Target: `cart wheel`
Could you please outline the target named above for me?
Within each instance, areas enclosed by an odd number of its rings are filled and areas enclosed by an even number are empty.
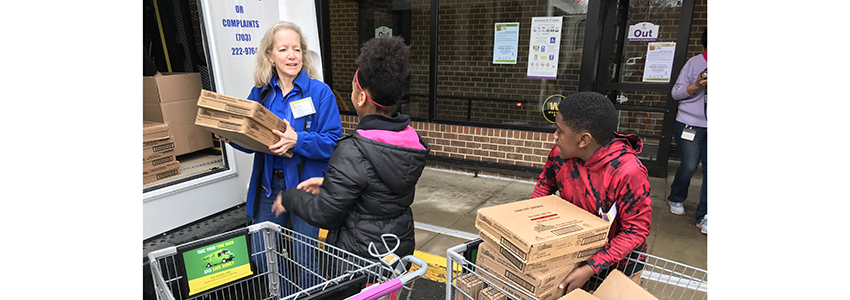
[[[209,263],[205,266],[207,267],[211,267],[211,264]]]
[[[225,259],[222,260],[222,263],[226,263],[227,261],[226,257]]]

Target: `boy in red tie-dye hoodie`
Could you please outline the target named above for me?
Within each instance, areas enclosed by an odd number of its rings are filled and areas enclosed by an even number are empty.
[[[616,133],[618,115],[610,99],[596,92],[579,92],[566,97],[560,104],[556,120],[557,130],[553,133],[556,146],[552,149],[534,190],[532,199],[557,193],[565,200],[603,218],[613,217],[607,243],[602,250],[588,259],[587,263],[571,272],[558,286],[567,293],[582,286],[595,274],[605,277],[609,271],[609,267],[621,262],[618,267],[630,276],[642,268],[624,259],[634,250],[646,251],[646,238],[649,233],[651,220],[651,204],[647,170],[636,156],[642,147],[642,140],[636,136]],[[641,260],[645,257],[632,257]]]

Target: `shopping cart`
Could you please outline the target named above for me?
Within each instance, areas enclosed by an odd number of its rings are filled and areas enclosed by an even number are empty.
[[[411,290],[413,281],[427,272],[427,263],[412,255],[400,258],[393,254],[398,245],[398,237],[385,234],[383,246],[388,250],[382,254],[374,244],[370,245],[369,252],[375,257],[374,261],[364,258],[270,222],[264,222],[203,239],[149,253],[150,264],[157,299],[236,299],[240,300],[267,299],[353,299],[362,300],[394,297],[401,288]],[[396,238],[395,248],[389,249],[387,238]],[[199,268],[204,270],[194,271],[192,263],[203,259]],[[218,274],[193,276],[214,270],[219,269]],[[217,285],[215,280],[227,280]],[[215,266],[229,266],[227,270]],[[240,258],[240,247],[244,249]]]
[[[630,262],[623,264],[628,266],[615,265],[600,273],[605,274],[614,269],[628,269],[626,275],[633,275],[633,280],[660,300],[675,299],[706,299],[708,291],[707,271],[665,259],[641,252],[634,251],[626,259]],[[485,292],[505,294],[503,299],[530,300],[538,300],[533,295],[505,281],[501,278],[481,268],[477,268],[474,263],[477,257],[477,247],[483,241],[479,238],[451,248],[447,250],[447,269],[446,300],[486,299],[479,296],[487,288]],[[582,288],[587,291],[592,291],[601,284],[603,279],[595,274]],[[463,284],[463,282],[473,282],[480,279],[484,284],[473,285]]]

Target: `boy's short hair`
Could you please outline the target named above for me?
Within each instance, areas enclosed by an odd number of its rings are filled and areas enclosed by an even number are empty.
[[[707,49],[707,28],[703,33],[701,39],[702,44],[705,49]]]
[[[601,94],[596,92],[580,92],[569,95],[561,101],[558,108],[564,122],[570,129],[576,132],[588,131],[600,145],[604,145],[613,139],[618,123],[618,118],[616,110],[613,104],[608,98]]]

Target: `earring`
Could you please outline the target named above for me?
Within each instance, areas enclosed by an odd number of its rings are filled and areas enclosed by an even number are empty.
[[[272,67],[275,68],[275,64],[276,63],[272,62]]]

